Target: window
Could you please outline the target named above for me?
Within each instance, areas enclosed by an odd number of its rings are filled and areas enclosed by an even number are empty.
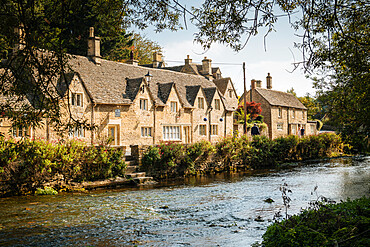
[[[231,89],[229,89],[228,93],[229,91],[229,97],[232,98],[233,96],[233,90]]]
[[[311,131],[311,134],[314,134],[315,132],[315,125],[311,125],[310,127]]]
[[[292,114],[292,118],[295,118],[295,109],[293,109]]]
[[[166,140],[181,140],[180,137],[180,126],[164,126],[163,129],[163,139]]]
[[[121,116],[120,112],[121,114],[120,109],[115,109],[115,117],[119,117]]]
[[[215,105],[215,110],[220,110],[220,99],[215,99],[214,103]]]
[[[72,93],[72,95],[71,102],[73,106],[83,106],[83,95],[80,93]]]
[[[84,129],[81,127],[72,127],[74,128],[70,128],[69,133],[69,137],[84,137]]]
[[[277,130],[283,130],[283,123],[277,123]]]
[[[152,128],[150,127],[141,127],[141,137],[152,137]]]
[[[282,109],[280,107],[278,110],[278,117],[281,118],[282,118]]]
[[[198,99],[198,108],[200,109],[204,109],[204,98],[200,97]]]
[[[177,102],[170,102],[171,110],[171,112],[177,112]]]
[[[13,128],[13,137],[25,137],[29,136],[29,132],[28,128],[18,127],[17,128]]]
[[[211,135],[218,135],[218,125],[211,125]]]
[[[140,109],[143,110],[148,110],[148,100],[146,99],[140,99]]]
[[[303,120],[305,116],[304,115],[304,110],[302,110],[302,118]]]
[[[206,125],[199,125],[199,135],[206,135]]]

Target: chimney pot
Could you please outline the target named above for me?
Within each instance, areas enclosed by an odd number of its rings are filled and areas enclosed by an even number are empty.
[[[272,76],[271,78],[270,74],[269,72],[266,78],[266,88],[268,89],[272,89]]]
[[[92,27],[90,27],[89,32],[88,45],[88,56],[92,58],[96,64],[100,65],[101,64],[100,57],[101,59],[100,52],[100,39],[99,37],[95,37],[94,32],[94,28]]]
[[[153,54],[153,68],[158,68],[160,64],[161,61],[162,63],[162,53],[161,53],[157,51],[156,50]]]
[[[203,57],[205,58],[202,61],[202,73],[207,76],[209,76],[209,79],[212,75],[212,68],[211,64],[212,60],[211,59],[207,59],[207,57]]]
[[[192,58],[191,60],[189,55],[187,55],[187,58],[185,60],[185,65],[188,65],[192,63]]]
[[[251,81],[251,90],[255,89],[256,87],[256,81],[257,80],[253,79]]]

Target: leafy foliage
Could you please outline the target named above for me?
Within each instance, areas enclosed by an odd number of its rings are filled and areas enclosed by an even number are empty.
[[[61,175],[65,182],[70,181],[91,181],[125,175],[126,164],[123,160],[123,154],[122,150],[97,146],[88,147],[83,143],[75,141],[70,141],[63,143],[54,144],[39,140],[33,141],[26,139],[17,142],[13,140],[4,141],[4,138],[0,138],[0,179],[10,184],[8,193],[24,193],[28,191],[33,191],[42,186],[45,182],[49,182],[56,176]]]
[[[370,243],[370,239],[367,233],[369,228],[370,220],[370,198],[362,198],[351,201],[349,200],[336,204],[331,204],[317,203],[315,207],[304,210],[301,214],[292,216],[288,219],[275,223],[269,227],[263,237],[262,246],[266,247],[273,246],[368,246]]]
[[[247,136],[238,137],[228,137],[221,140],[213,146],[208,142],[204,141],[187,146],[173,143],[164,143],[160,145],[150,146],[143,155],[142,162],[142,168],[154,177],[172,177],[195,174],[224,171],[231,171],[236,169],[265,168],[273,168],[284,162],[296,161],[336,155],[342,152],[345,146],[342,142],[340,137],[334,134],[322,134],[318,136],[309,136],[302,138],[295,136],[283,137],[271,140],[264,136],[254,136],[252,141],[249,141]]]

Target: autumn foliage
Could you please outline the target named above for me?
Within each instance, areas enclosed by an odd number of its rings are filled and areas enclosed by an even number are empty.
[[[250,114],[250,119],[254,119],[259,115],[260,115],[262,111],[261,104],[262,103],[257,103],[253,101],[251,102],[246,102],[246,106],[247,114]],[[243,111],[244,106],[242,105],[238,107],[238,111],[241,112]]]

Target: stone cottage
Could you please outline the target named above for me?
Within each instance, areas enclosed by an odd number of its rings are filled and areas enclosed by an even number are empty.
[[[215,70],[210,70],[208,74],[187,73],[182,71],[175,71],[168,68],[164,69],[159,66],[139,66],[133,58],[127,63],[123,63],[100,59],[100,38],[94,36],[94,31],[91,27],[88,43],[88,56],[71,56],[69,63],[71,70],[64,79],[59,79],[58,88],[63,88],[64,101],[74,118],[96,126],[95,130],[88,130],[81,127],[71,128],[69,132],[64,134],[66,138],[77,138],[93,145],[110,140],[113,146],[144,145],[157,144],[164,141],[171,141],[183,143],[192,143],[204,140],[214,142],[233,133],[233,114],[237,107],[237,96],[233,85],[229,78],[224,79],[220,76],[216,80],[210,73]],[[59,138],[53,129],[46,122],[42,129],[28,130],[27,135],[37,138],[44,138],[50,140]],[[4,122],[1,132],[7,133],[11,125]],[[13,136],[17,137],[24,136],[24,131],[19,134],[13,131]],[[222,75],[216,69],[215,76]]]
[[[261,103],[262,113],[260,114],[264,117],[264,121],[268,127],[268,136],[272,139],[289,135],[298,135],[301,128],[305,128],[305,135],[313,135],[317,134],[316,121],[307,121],[307,108],[292,94],[274,90],[272,90],[272,78],[269,72],[266,81],[266,88],[262,88],[260,80],[251,80],[251,89],[247,92],[246,97],[247,102],[253,101],[257,103]],[[243,106],[244,100],[244,95],[242,95],[239,102],[239,105]]]

